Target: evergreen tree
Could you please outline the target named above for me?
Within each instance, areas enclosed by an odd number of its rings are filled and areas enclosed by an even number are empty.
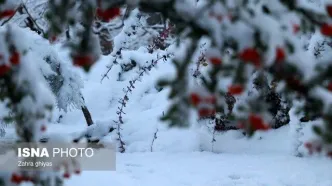
[[[83,82],[78,74],[72,71],[69,66],[65,64],[60,62],[53,56],[46,56],[44,60],[48,63],[55,74],[49,75],[45,77],[49,84],[53,93],[56,95],[57,101],[57,107],[61,110],[67,112],[69,108],[81,109],[85,117],[88,126],[93,124],[92,118],[89,111],[86,106],[84,100],[81,90],[83,87]]]

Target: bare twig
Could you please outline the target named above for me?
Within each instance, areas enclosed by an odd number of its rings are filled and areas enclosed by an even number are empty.
[[[215,135],[216,130],[214,128],[213,133],[211,144],[211,151],[214,152],[214,143],[216,142]]]
[[[114,64],[118,64],[117,59],[120,58],[121,58],[121,54],[122,48],[121,48],[116,52],[116,56],[111,65],[107,67],[108,69],[105,74],[102,75],[101,82],[102,84],[102,81],[106,78],[108,78],[109,80],[108,74],[112,68]]]
[[[31,20],[40,32],[44,35],[45,35],[45,31],[40,27],[32,16],[29,12],[27,8],[23,2],[21,5],[22,7],[26,12]]]
[[[197,62],[196,63],[196,68],[193,74],[193,77],[197,78],[197,77],[201,75],[200,69],[201,63],[202,65],[205,61],[206,63],[206,53],[205,55],[206,50],[205,48],[205,50],[200,52],[200,55]],[[203,43],[200,47],[202,49],[206,44],[207,43]]]
[[[122,139],[121,132],[121,125],[124,124],[123,119],[123,114],[125,114],[124,109],[125,106],[126,108],[127,103],[129,100],[129,95],[135,87],[134,85],[143,75],[149,71],[151,71],[152,68],[155,67],[159,60],[163,59],[164,61],[168,60],[166,59],[172,55],[170,54],[166,54],[168,55],[163,55],[163,56],[151,61],[151,64],[146,67],[142,67],[139,72],[137,77],[133,80],[131,80],[130,79],[129,84],[124,90],[124,96],[119,101],[120,105],[116,113],[118,116],[118,120],[114,120],[114,124],[115,122],[117,126],[117,130],[118,140],[120,144],[120,151],[121,153],[125,152],[125,148],[124,146],[125,144]]]
[[[157,138],[158,128],[156,128],[156,131],[155,131],[153,139],[151,143],[150,150],[152,153],[153,151],[153,147],[154,143]]]
[[[20,4],[16,9],[14,14],[2,23],[1,26],[3,26],[7,23],[15,16],[17,12],[21,7],[23,5]]]
[[[108,78],[109,80],[108,74],[112,68],[114,64],[114,63],[107,67],[108,69],[104,75],[103,73],[100,83],[102,83],[102,81],[106,78]],[[115,58],[115,60],[116,60],[116,59]]]

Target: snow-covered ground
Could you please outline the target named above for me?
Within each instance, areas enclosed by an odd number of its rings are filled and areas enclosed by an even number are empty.
[[[332,180],[330,172],[332,167],[332,163],[328,160],[312,158],[298,158],[286,155],[260,154],[261,155],[230,153],[222,153],[218,154],[209,152],[193,152],[189,153],[138,153],[118,154],[117,159],[117,170],[113,172],[85,172],[80,176],[76,176],[70,179],[65,185],[74,185],[87,186],[92,184],[97,185],[130,186],[227,186],[332,186]]]

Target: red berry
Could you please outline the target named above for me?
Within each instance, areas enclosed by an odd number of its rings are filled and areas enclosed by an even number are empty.
[[[102,10],[103,9],[98,7],[96,10],[96,15],[100,18],[102,18],[104,14],[104,11]]]
[[[299,32],[300,30],[300,25],[296,24],[293,24],[293,33],[295,34]]]
[[[222,64],[222,60],[221,59],[216,57],[213,57],[208,60],[214,65],[221,65]]]
[[[254,130],[268,130],[269,128],[269,126],[264,123],[263,119],[259,116],[254,114],[250,114],[249,119],[249,121],[251,125]]]
[[[5,64],[1,65],[0,66],[0,76],[2,76],[9,72],[11,68],[10,67],[9,65]]]
[[[199,116],[202,117],[209,117],[215,115],[215,110],[214,109],[202,108],[200,109],[199,110]]]
[[[42,132],[45,132],[47,128],[45,125],[42,125],[40,129]]]
[[[20,54],[18,52],[14,51],[11,56],[9,60],[10,60],[10,63],[14,65],[18,65],[20,62]]]
[[[246,49],[245,49],[241,52],[239,57],[240,57],[241,60],[250,62],[257,67],[261,66],[260,65],[260,55],[256,49],[252,48],[248,48]]]
[[[328,84],[327,89],[332,92],[332,81]]]
[[[15,11],[13,10],[5,10],[1,12],[0,13],[0,19],[6,17],[12,17],[15,13]]]
[[[23,180],[23,178],[19,175],[15,173],[13,173],[11,177],[11,182],[16,184],[20,184]]]
[[[201,102],[201,100],[200,96],[196,93],[192,93],[190,96],[190,100],[193,105],[196,106]]]
[[[276,60],[275,58],[276,62],[283,62],[284,61],[286,57],[285,52],[283,48],[277,47],[276,50]]]
[[[250,114],[249,118],[249,122],[252,124],[253,123],[263,123],[263,119],[259,116],[254,114]]]
[[[104,10],[100,9],[102,8],[97,8],[97,9],[96,13],[98,17],[102,19],[104,21],[109,21],[114,18],[120,15],[121,11],[120,8],[111,8]]]
[[[121,11],[120,12],[120,8],[109,8],[111,9],[107,9],[105,12],[105,15],[108,20],[112,19],[120,15]]]
[[[327,10],[328,15],[332,17],[332,5],[327,5],[326,8],[326,12]]]
[[[75,66],[89,66],[93,64],[93,61],[91,56],[87,55],[83,55],[81,56],[77,56],[73,57],[73,62]]]
[[[241,94],[244,90],[243,86],[241,85],[232,85],[228,87],[228,93],[232,95],[237,95]]]
[[[57,39],[57,36],[51,36],[49,39],[50,43],[54,43]]]
[[[313,144],[309,142],[307,142],[303,145],[308,149],[312,149],[313,148]]]
[[[323,35],[328,36],[332,36],[332,25],[324,24],[322,25],[320,30]]]
[[[81,172],[82,171],[78,169],[73,172],[76,174],[80,174]]]
[[[70,173],[65,173],[64,172],[63,177],[68,179],[69,177],[70,179]]]

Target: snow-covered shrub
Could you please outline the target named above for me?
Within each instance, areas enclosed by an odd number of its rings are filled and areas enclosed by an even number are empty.
[[[51,112],[53,108],[53,100],[54,98],[44,78],[40,72],[40,67],[36,59],[36,57],[29,49],[28,43],[22,43],[20,38],[26,36],[22,30],[12,25],[0,30],[0,52],[1,56],[0,65],[0,71],[1,100],[6,100],[7,106],[11,113],[7,118],[10,119],[15,123],[16,133],[18,138],[18,142],[38,142],[43,133],[44,133],[51,118]],[[10,175],[2,173],[0,180],[2,184],[6,185],[10,182],[17,184],[21,183],[23,181],[28,181],[36,183],[52,184],[47,182],[48,179],[53,179],[54,178],[62,180],[62,176],[55,173],[51,173],[42,175],[38,169],[30,172],[22,171],[19,169]]]
[[[303,116],[302,121],[313,121],[322,125],[314,125],[313,130],[317,134],[316,138],[305,145],[311,151],[323,151],[331,157],[332,151],[332,93],[332,65],[329,53],[322,54],[321,46],[325,46],[332,35],[332,1],[321,1],[319,7],[314,7],[306,0],[275,0],[271,1],[261,0],[254,1],[242,0],[203,1],[195,2],[191,0],[176,1],[168,0],[137,0],[133,1],[123,0],[108,1],[104,0],[77,1],[71,0],[50,0],[48,5],[47,18],[49,25],[44,36],[52,41],[65,32],[70,26],[79,25],[73,32],[78,36],[66,42],[70,49],[73,64],[89,71],[91,66],[98,61],[101,52],[98,38],[94,33],[93,25],[96,17],[106,22],[112,20],[121,18],[123,5],[137,6],[141,12],[158,12],[174,26],[176,38],[175,43],[169,47],[176,53],[172,60],[176,71],[175,76],[161,79],[158,86],[168,88],[171,102],[168,110],[161,119],[166,122],[172,127],[187,127],[191,125],[191,112],[196,111],[201,118],[217,115],[220,122],[224,122],[225,114],[229,120],[242,128],[250,138],[257,130],[267,130],[272,127],[274,118],[276,127],[288,121],[288,105],[281,103],[285,100],[302,101],[303,105],[298,108]],[[160,49],[164,50],[169,46],[164,43],[163,33],[158,33],[161,37],[153,40],[152,50],[138,46],[133,47],[136,51],[126,50],[121,45],[113,51],[114,59],[113,64],[118,63],[120,71],[119,80],[123,80],[121,75],[138,68],[143,74],[148,66],[144,65],[149,55],[152,59],[153,64]],[[26,52],[16,50],[4,39],[13,32],[10,30],[1,35],[3,42],[0,51],[5,51],[1,65],[0,76],[15,80],[16,74],[6,74],[19,64],[17,59]],[[198,86],[191,81],[190,67],[202,41],[208,41],[206,57],[208,64]],[[311,33],[316,31],[320,33],[325,41],[317,47],[305,46],[300,37],[304,33]],[[15,6],[12,0],[1,1],[0,18],[11,17],[15,12]],[[39,120],[33,117],[35,113],[22,109],[18,109],[24,117],[29,113],[30,117],[28,122],[33,128],[38,126]],[[34,96],[39,99],[30,99],[29,110],[32,105],[41,106],[48,105],[49,101],[43,96]],[[33,76],[23,76],[24,83],[26,79],[29,86],[35,85],[42,90],[41,81]],[[22,106],[20,100],[16,101],[12,94],[6,93],[3,97],[13,102],[11,109],[15,111]],[[34,95],[36,89],[29,87],[19,91],[20,95]],[[255,84],[258,88],[250,94],[248,94],[252,87],[252,78],[254,73],[258,74]],[[21,121],[16,121],[18,134],[22,131],[31,130],[19,125]],[[144,60],[137,59],[136,52],[144,53]],[[316,54],[308,55],[307,49],[316,48]],[[122,124],[122,107],[119,107],[119,123]],[[125,105],[129,98],[124,95],[121,105]],[[37,107],[35,111],[45,112],[45,108]],[[272,84],[265,80],[265,76],[272,78]],[[8,81],[4,81],[4,87],[10,87]],[[119,139],[121,152],[123,151],[121,139]],[[129,82],[128,91],[132,88],[133,84]],[[105,127],[106,132],[112,132],[109,127]],[[119,138],[121,127],[117,128]],[[30,101],[35,101],[42,104],[34,104]],[[101,139],[96,139],[91,142],[97,142]],[[8,58],[11,63],[8,67]],[[23,140],[29,141],[30,137]]]
[[[61,4],[50,1],[49,19],[51,23],[49,31],[51,35],[61,34],[66,25],[73,24],[79,20],[85,26],[79,35],[80,41],[72,45],[74,64],[82,66],[87,70],[98,59],[93,46],[94,41],[91,33],[92,17],[97,7],[96,15],[105,20],[112,20],[121,14],[120,7],[128,2],[131,6],[138,6],[140,11],[159,12],[166,18],[176,25],[176,32],[181,38],[182,42],[178,42],[179,52],[173,60],[178,72],[176,79],[165,79],[160,82],[160,86],[170,85],[171,89],[170,98],[175,101],[162,119],[170,121],[170,126],[188,126],[190,97],[197,101],[197,96],[190,96],[191,88],[188,84],[188,67],[201,39],[206,39],[210,41],[207,58],[212,64],[208,71],[209,76],[202,79],[203,84],[211,99],[208,105],[198,108],[198,112],[202,117],[224,112],[226,106],[222,100],[226,93],[230,93],[234,96],[242,96],[246,89],[250,88],[249,80],[254,71],[259,71],[273,77],[273,81],[279,82],[273,97],[278,97],[281,93],[289,100],[301,98],[305,100],[305,117],[320,117],[328,108],[317,107],[321,101],[321,96],[317,96],[319,87],[317,81],[323,79],[328,81],[327,76],[322,76],[328,68],[321,68],[329,63],[312,63],[310,56],[306,56],[305,50],[300,41],[299,34],[303,32],[311,32],[317,29],[325,36],[331,36],[331,30],[328,22],[331,12],[329,4],[325,4],[318,8],[310,8],[310,3],[306,1],[221,1],[213,2],[201,1],[197,4],[189,1],[137,1],[129,2],[119,0],[112,2],[103,1],[82,3],[80,7],[80,14],[85,15],[81,18],[65,16],[75,12],[70,3]],[[248,134],[252,134],[256,130],[265,130],[270,127],[267,123],[273,119],[273,114],[278,117],[285,114],[271,111],[271,101],[263,102],[257,101],[266,98],[266,93],[259,92],[235,104],[232,119],[240,124]],[[57,19],[57,15],[52,12],[61,7],[65,19]],[[221,77],[230,80],[227,84],[223,83],[223,87],[217,86]],[[315,131],[323,135],[322,129],[315,127]],[[287,107],[281,106],[282,110],[288,111]],[[230,58],[228,53],[229,49],[232,51]],[[300,94],[295,97],[294,93]],[[180,92],[179,87],[183,88]]]

